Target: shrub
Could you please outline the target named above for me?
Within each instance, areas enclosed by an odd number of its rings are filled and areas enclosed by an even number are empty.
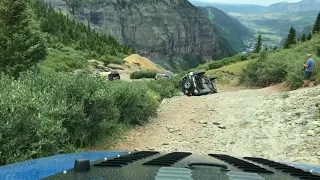
[[[261,67],[262,67],[262,63],[259,61],[253,61],[249,63],[246,68],[244,68],[242,72],[240,74],[239,82],[250,86],[254,86],[258,80],[258,76],[256,74]]]
[[[150,78],[155,78],[155,77],[157,73],[158,72],[147,70],[143,70],[141,71],[137,71],[133,72],[130,76],[131,79],[135,79]]]
[[[215,61],[209,64],[208,66],[209,70],[213,69],[217,69],[223,67],[225,64],[226,63],[222,60],[218,60],[220,61]]]
[[[304,75],[304,70],[300,68],[295,67],[291,67],[289,73],[288,71],[288,76],[286,77],[286,81],[287,81],[291,89],[296,89],[302,86],[303,85]]]
[[[239,82],[245,84],[249,86],[261,87],[265,87],[273,84],[278,83],[283,81],[287,74],[287,70],[286,72],[287,67],[285,63],[284,63],[278,59],[274,59],[269,61],[267,61],[267,57],[265,53],[261,53],[259,60],[251,61],[248,65],[240,74],[240,78]]]
[[[253,53],[249,55],[250,60],[251,59],[255,59],[259,57],[261,55],[258,53]]]
[[[240,58],[241,62],[242,61],[248,60],[248,56],[246,55],[241,55]]]
[[[21,161],[42,156],[50,155],[60,149],[65,142],[67,131],[62,125],[63,121],[57,114],[65,111],[65,104],[64,99],[54,99],[54,92],[42,91],[33,91],[31,86],[29,86],[18,81],[15,81],[5,76],[0,76],[0,120],[0,159],[6,163]]]
[[[119,121],[123,123],[138,124],[140,125],[148,121],[149,118],[155,116],[157,107],[158,107],[158,101],[157,103],[152,95],[151,90],[147,88],[146,84],[140,83],[132,84],[134,83],[123,83],[119,84],[117,83],[112,85],[111,91],[116,105],[120,111],[120,117]]]
[[[179,84],[179,78],[177,77],[173,77],[175,78],[167,79],[159,79],[155,81],[152,81],[148,83],[148,87],[160,95],[161,100],[165,98],[170,98],[179,94],[180,85]]]
[[[317,47],[316,53],[319,58],[320,56],[320,47]]]
[[[152,117],[156,115],[156,110],[162,98],[167,97],[172,97],[177,91],[173,80],[168,81],[162,80],[155,82],[137,82],[133,83],[120,81],[106,82],[103,78],[91,77],[87,76],[75,77],[59,73],[44,72],[46,73],[24,73],[19,79],[15,80],[7,76],[1,75],[0,82],[0,160],[9,163],[51,155],[62,149],[66,150],[70,149],[87,147],[101,142],[108,138],[118,134],[121,127],[146,123]]]

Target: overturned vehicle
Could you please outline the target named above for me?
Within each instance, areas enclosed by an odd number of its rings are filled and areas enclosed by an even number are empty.
[[[186,74],[180,82],[181,84],[182,91],[185,95],[190,96],[198,96],[212,94],[217,93],[216,82],[216,77],[209,77],[205,76],[205,70],[202,69],[200,70]]]

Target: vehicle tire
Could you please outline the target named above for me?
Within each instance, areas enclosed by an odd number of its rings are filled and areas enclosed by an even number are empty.
[[[184,89],[189,90],[193,87],[192,82],[190,79],[186,79],[183,83],[183,87]]]
[[[213,89],[213,94],[218,93],[217,89]]]
[[[212,83],[213,88],[212,92],[214,93],[218,93],[215,83]]]

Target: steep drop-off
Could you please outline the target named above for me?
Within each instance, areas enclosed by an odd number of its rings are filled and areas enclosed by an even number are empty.
[[[203,15],[202,11],[194,6],[186,0],[106,0],[76,1],[74,7],[68,6],[66,2],[62,0],[41,0],[50,4],[54,7],[70,14],[74,8],[74,17],[78,20],[83,21],[89,21],[99,31],[109,34],[124,43],[135,48],[139,54],[143,55],[156,62],[162,64],[165,62],[174,66],[173,60],[184,60],[184,68],[191,68],[190,65],[194,66],[193,59],[199,62],[204,62],[204,59],[216,59],[224,56],[233,51],[225,40],[219,36],[218,32],[207,18]],[[192,58],[199,56],[203,58]]]
[[[233,49],[237,51],[241,51],[245,50],[246,46],[244,42],[244,41],[248,40],[253,37],[253,33],[236,19],[232,17],[231,17],[224,12],[216,8],[212,7],[199,7],[203,12],[208,19],[210,19],[217,29],[219,33],[230,45]]]

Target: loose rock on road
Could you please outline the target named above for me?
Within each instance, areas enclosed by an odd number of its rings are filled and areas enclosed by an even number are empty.
[[[314,87],[288,92],[269,92],[265,90],[242,90],[235,92],[225,92],[212,95],[197,97],[189,97],[183,96],[163,100],[158,112],[158,116],[150,123],[144,126],[138,127],[128,132],[125,137],[111,148],[115,150],[153,150],[169,152],[174,151],[186,151],[200,154],[217,153],[227,154],[240,157],[247,156],[261,157],[281,161],[281,160],[316,164],[320,164],[320,122],[319,115],[320,93],[320,87]]]

